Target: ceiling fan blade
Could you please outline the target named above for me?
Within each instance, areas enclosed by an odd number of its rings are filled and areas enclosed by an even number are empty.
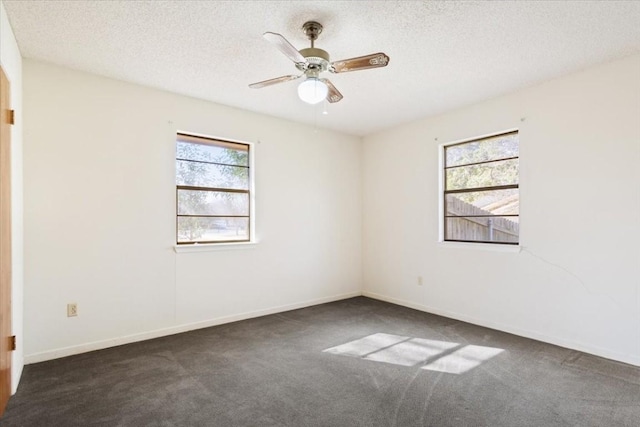
[[[339,101],[343,99],[343,96],[329,80],[325,78],[321,79],[322,83],[323,82],[327,85],[328,89],[327,100],[331,103],[339,102]]]
[[[384,67],[384,66],[388,65],[390,58],[385,54],[380,52],[375,54],[342,60],[331,62],[330,72],[338,73],[361,70],[372,68]]]
[[[303,74],[299,75],[289,75],[271,79],[263,81],[250,84],[249,87],[257,89],[276,84],[293,80],[300,78]]]
[[[305,63],[306,59],[302,56],[298,50],[281,35],[277,33],[269,32],[265,32],[263,35],[264,38],[276,46],[281,52],[295,63]]]

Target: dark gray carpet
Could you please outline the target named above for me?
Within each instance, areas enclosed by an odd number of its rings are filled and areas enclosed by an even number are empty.
[[[5,426],[342,426],[510,426],[607,426],[640,426],[640,369],[631,366],[469,324],[361,297],[322,305],[26,366],[17,394],[13,396],[0,425]],[[451,373],[429,369],[459,370],[465,372]]]

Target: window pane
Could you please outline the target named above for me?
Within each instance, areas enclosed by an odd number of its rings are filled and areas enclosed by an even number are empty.
[[[461,166],[446,170],[446,190],[486,187],[503,185],[518,184],[518,169],[519,159],[513,159],[469,166]]]
[[[191,190],[184,190],[178,189],[178,215],[249,215],[249,193],[235,193],[211,191]]]
[[[245,241],[249,240],[249,218],[226,218],[178,217],[178,243],[193,242],[210,242],[233,241]]]
[[[197,186],[219,188],[241,189],[245,190],[249,190],[249,169],[245,167],[220,165],[181,160],[176,160],[176,184],[180,185]]]
[[[454,218],[445,218],[446,229],[445,230],[445,240],[451,240],[490,242],[509,243],[518,243],[519,228],[519,224],[516,217],[458,217]]]
[[[445,147],[445,167],[447,167],[507,158],[519,156],[518,132],[492,137],[452,146]]]
[[[177,159],[195,160],[233,165],[249,166],[248,159],[248,146],[243,146],[240,144],[228,144],[230,147],[215,145],[201,144],[177,141],[176,150],[176,155]],[[235,146],[241,149],[229,148]]]
[[[496,190],[469,192],[449,194],[445,194],[446,210],[446,216],[500,215],[519,215],[519,193],[518,189],[507,189],[505,190]]]

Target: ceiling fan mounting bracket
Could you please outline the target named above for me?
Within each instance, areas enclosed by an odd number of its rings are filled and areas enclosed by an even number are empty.
[[[322,32],[323,26],[319,23],[315,21],[308,21],[303,24],[302,29],[307,37],[311,42],[312,48],[314,43],[314,42]]]

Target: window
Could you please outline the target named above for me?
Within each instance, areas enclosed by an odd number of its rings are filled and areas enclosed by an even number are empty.
[[[518,131],[507,133],[444,146],[443,158],[444,200],[443,225],[444,241],[450,241],[510,244],[519,244],[519,144]]]
[[[178,133],[176,147],[176,240],[178,245],[200,243],[245,242],[251,240],[251,205],[250,145],[246,144]]]

